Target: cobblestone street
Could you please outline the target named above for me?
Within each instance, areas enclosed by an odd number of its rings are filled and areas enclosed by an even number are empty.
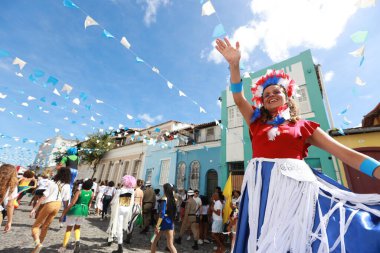
[[[27,253],[33,251],[33,240],[31,236],[31,227],[34,219],[29,218],[29,213],[32,207],[28,206],[30,198],[24,197],[19,208],[15,210],[14,219],[10,233],[4,234],[1,230],[1,236],[0,253]],[[101,221],[99,217],[92,215],[86,219],[85,223],[81,227],[81,252],[111,252],[117,248],[117,244],[113,243],[111,246],[107,246],[106,239],[107,237],[106,230],[108,226],[108,220]],[[44,247],[40,252],[56,252],[62,244],[65,228],[60,228],[57,216],[51,225],[44,243]],[[134,231],[132,240],[130,245],[124,244],[124,252],[150,252],[150,238],[153,232],[152,228],[146,236],[139,233],[141,229],[137,227]],[[174,244],[178,252],[213,252],[213,244],[207,244],[199,245],[199,251],[194,251],[191,247],[193,244],[193,240],[188,241],[184,237],[181,245]],[[162,237],[159,243],[157,252],[165,252],[166,242],[165,237]],[[68,248],[72,253],[73,249],[74,234],[72,233]],[[176,228],[178,231],[179,227],[177,224]]]

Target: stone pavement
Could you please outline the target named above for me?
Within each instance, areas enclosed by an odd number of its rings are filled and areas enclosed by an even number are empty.
[[[0,253],[30,253],[33,249],[33,240],[31,236],[31,229],[34,219],[29,218],[29,213],[31,208],[28,204],[31,197],[24,197],[19,208],[15,210],[14,219],[11,231],[5,234],[3,232],[4,222],[0,232]],[[109,253],[117,249],[117,244],[113,243],[111,246],[107,246],[107,236],[106,231],[109,220],[100,221],[100,218],[92,215],[87,218],[85,222],[81,227],[81,253],[100,252],[105,252]],[[60,228],[58,220],[60,212],[51,225],[44,243],[44,247],[40,253],[56,252],[62,244],[65,228]],[[150,238],[153,234],[153,229],[146,235],[139,234],[141,228],[135,228],[131,242],[129,245],[124,244],[124,252],[140,252],[145,253],[150,252]],[[174,244],[178,252],[189,253],[197,253],[213,252],[213,248],[214,244],[207,244],[199,245],[199,249],[197,252],[190,247],[193,245],[193,240],[188,241],[183,237],[181,245]],[[165,252],[166,240],[163,235],[159,242],[157,252]],[[74,233],[72,233],[68,249],[72,252],[73,248]],[[177,232],[180,225],[176,225]]]

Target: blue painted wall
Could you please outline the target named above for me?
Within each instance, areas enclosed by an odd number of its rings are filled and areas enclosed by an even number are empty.
[[[176,168],[180,162],[185,162],[186,166],[185,183],[185,188],[188,189],[190,185],[190,173],[191,169],[190,167],[192,162],[196,160],[200,163],[200,171],[199,190],[201,195],[205,195],[207,190],[206,191],[207,181],[207,172],[212,169],[216,171],[218,175],[218,185],[223,188],[225,184],[221,185],[223,181],[221,177],[221,151],[220,147],[205,148],[205,147],[199,145],[199,149],[188,151],[178,150],[178,154]],[[177,170],[173,174],[177,175]]]
[[[143,179],[146,180],[147,169],[152,169],[152,176],[151,180],[152,186],[155,190],[157,188],[161,190],[160,193],[161,195],[163,192],[163,185],[160,185],[159,182],[161,171],[161,161],[166,159],[170,159],[170,165],[168,183],[175,184],[175,176],[176,176],[175,172],[177,161],[177,149],[174,147],[178,145],[179,140],[171,140],[173,141],[163,142],[168,146],[163,148],[162,143],[158,143],[154,146],[152,145],[148,146],[145,157],[143,176]]]

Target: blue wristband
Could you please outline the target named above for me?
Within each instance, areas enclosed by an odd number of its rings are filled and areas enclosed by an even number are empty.
[[[380,162],[374,159],[369,157],[370,158],[366,158],[361,164],[360,167],[360,171],[368,175],[369,176],[373,177],[373,174],[376,169],[376,168],[380,166]]]
[[[234,93],[241,93],[242,91],[242,81],[238,82],[240,83],[231,83],[230,88],[231,92]]]

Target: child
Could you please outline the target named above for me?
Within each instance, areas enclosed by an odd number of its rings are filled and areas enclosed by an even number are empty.
[[[80,253],[80,227],[84,219],[84,218],[88,216],[89,206],[93,198],[93,193],[91,189],[93,184],[92,180],[86,180],[82,186],[82,190],[78,190],[74,195],[71,202],[64,210],[59,220],[62,222],[64,216],[67,215],[67,221],[66,219],[67,226],[62,246],[59,250],[60,253],[66,252],[67,245],[70,238],[71,231],[74,226],[75,242],[74,253]]]

